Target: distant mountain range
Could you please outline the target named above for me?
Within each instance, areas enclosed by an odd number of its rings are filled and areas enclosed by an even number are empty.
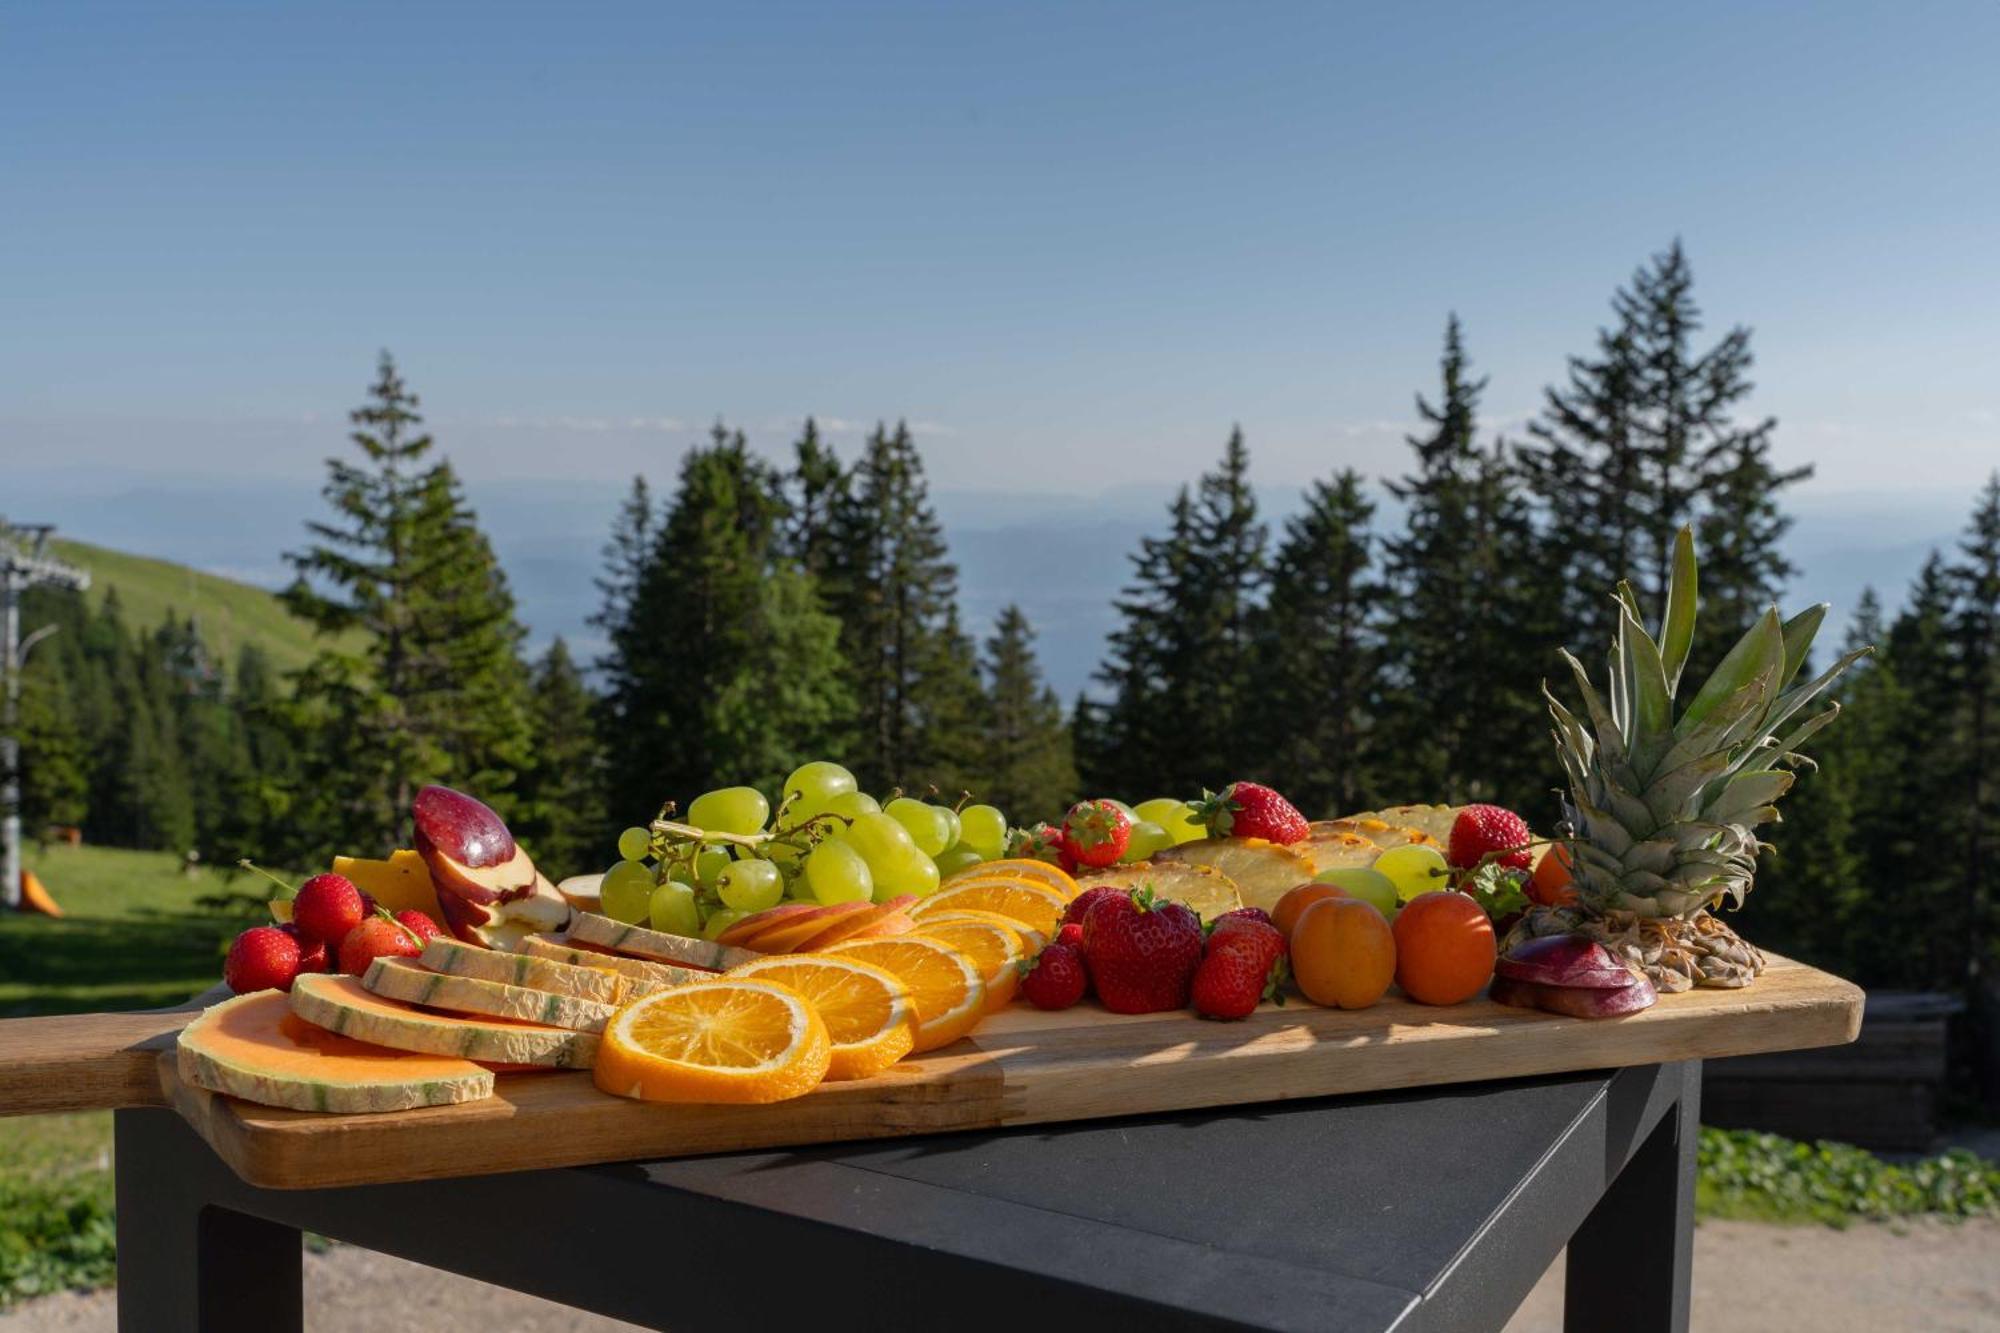
[[[1139,538],[1161,529],[1172,488],[1148,483],[1094,496],[938,491],[933,497],[961,574],[961,602],[966,624],[983,637],[1000,607],[1017,601],[1032,619],[1045,672],[1067,701],[1087,686],[1116,620],[1111,603],[1128,580]],[[289,577],[281,555],[304,540],[304,522],[324,509],[313,483],[253,479],[173,479],[60,470],[9,477],[4,506],[12,518],[57,523],[61,536],[107,548],[98,558],[139,551],[155,558],[123,567],[148,590],[144,600],[126,597],[136,624],[155,622],[165,606],[215,593],[215,585],[175,565],[260,588],[276,588]],[[468,484],[470,495],[503,563],[537,647],[560,633],[587,659],[603,647],[585,619],[596,606],[600,549],[624,488],[595,481],[488,481]],[[1789,500],[1797,521],[1786,548],[1801,571],[1786,602],[1829,601],[1835,609],[1827,641],[1837,641],[1862,587],[1872,584],[1893,609],[1932,548],[1952,546],[1970,511],[1970,494],[1911,490],[1869,495],[1821,495],[1806,489]],[[1298,504],[1296,489],[1264,488],[1259,497],[1275,527]],[[281,655],[290,664],[301,626],[292,621]],[[249,614],[213,600],[210,614],[225,619]],[[1392,502],[1384,494],[1382,522],[1393,522]]]

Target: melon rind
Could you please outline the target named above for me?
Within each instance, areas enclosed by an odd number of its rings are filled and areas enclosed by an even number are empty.
[[[268,1106],[345,1114],[389,1112],[477,1100],[493,1094],[494,1073],[465,1060],[434,1054],[413,1055],[400,1050],[384,1049],[374,1056],[340,1055],[320,1058],[305,1069],[287,1071],[257,1066],[258,1053],[250,1041],[220,1031],[227,1022],[249,1018],[259,1026],[268,1018],[272,1057],[296,1056],[298,1048],[278,1035],[278,1024],[292,1008],[283,992],[263,991],[238,996],[210,1007],[183,1029],[177,1039],[176,1071],[182,1083]],[[398,1066],[425,1065],[425,1070],[414,1075]]]
[[[494,950],[441,936],[426,941],[419,962],[431,971],[615,1005],[620,1002],[624,989],[624,979],[612,972],[576,966],[523,953]]]
[[[588,1032],[600,1032],[617,1010],[616,1005],[522,987],[430,971],[409,959],[385,956],[374,959],[361,982],[372,993],[410,1004]]]
[[[515,945],[518,952],[537,958],[617,974],[627,985],[621,999],[626,1002],[668,987],[687,984],[713,975],[707,972],[578,947],[547,935],[528,935]]]
[[[750,950],[721,945],[710,941],[671,934],[621,922],[594,913],[576,913],[567,927],[567,937],[576,941],[652,961],[719,972],[763,956]]]
[[[328,974],[308,974],[297,977],[291,995],[291,1009],[301,1017],[337,1033],[400,1050],[446,1055],[496,1064],[526,1064],[566,1068],[590,1068],[598,1050],[599,1038],[592,1033],[425,1012],[368,992],[355,978]]]

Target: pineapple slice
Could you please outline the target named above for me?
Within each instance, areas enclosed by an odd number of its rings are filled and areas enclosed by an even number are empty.
[[[1315,859],[1300,846],[1283,846],[1263,839],[1230,837],[1203,839],[1182,844],[1162,852],[1156,860],[1212,867],[1235,882],[1244,904],[1271,911],[1281,897],[1291,889],[1312,880],[1316,872]]]
[[[1079,877],[1079,887],[1083,890],[1100,886],[1112,886],[1133,889],[1147,886],[1159,898],[1184,904],[1206,923],[1245,904],[1239,888],[1227,875],[1211,866],[1156,860],[1111,866]]]
[[[1375,820],[1396,828],[1413,830],[1426,836],[1406,840],[1441,846],[1448,842],[1451,828],[1461,807],[1441,804],[1426,805],[1419,804],[1395,806],[1347,817],[1352,820]]]
[[[1326,821],[1311,825],[1308,840],[1296,845],[1312,860],[1315,874],[1338,868],[1363,868],[1371,866],[1383,848],[1369,837],[1335,826],[1346,821]]]

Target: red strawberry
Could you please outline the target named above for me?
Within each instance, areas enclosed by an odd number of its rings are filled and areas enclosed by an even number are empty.
[[[256,926],[245,930],[234,940],[228,952],[223,969],[224,982],[239,995],[265,989],[289,990],[299,970],[300,948],[293,935],[275,926]]]
[[[1065,817],[1062,827],[1063,848],[1080,867],[1097,868],[1113,865],[1120,859],[1129,843],[1130,820],[1125,811],[1107,800],[1086,800],[1073,805]]]
[[[1109,897],[1129,894],[1129,889],[1113,885],[1098,885],[1084,889],[1068,903],[1061,919],[1064,924],[1082,924],[1091,906]]]
[[[366,973],[371,962],[379,956],[416,957],[421,953],[421,946],[411,930],[384,913],[366,920],[354,928],[341,943],[338,950],[339,970],[347,975],[360,976]]]
[[[1185,1007],[1193,974],[1200,960],[1202,940],[1199,918],[1182,904],[1155,899],[1150,890],[1144,889],[1105,898],[1090,907],[1084,921],[1084,951],[1093,986],[1105,1007],[1119,1013],[1157,1012]]]
[[[1495,859],[1502,867],[1526,871],[1532,867],[1532,857],[1528,847],[1533,840],[1525,821],[1517,814],[1498,805],[1472,804],[1461,809],[1455,819],[1449,835],[1448,861],[1455,868],[1472,869],[1489,855],[1500,853]]]
[[[361,923],[368,914],[363,894],[352,881],[342,875],[327,873],[314,876],[301,885],[293,901],[292,920],[307,935],[337,947],[348,931]]]
[[[1088,986],[1088,974],[1082,952],[1059,941],[1046,946],[1033,960],[1019,964],[1023,974],[1020,990],[1038,1009],[1051,1010],[1068,1008],[1082,998]]]
[[[1252,1013],[1263,999],[1277,998],[1282,966],[1252,930],[1229,931],[1213,939],[1194,976],[1191,989],[1192,1006],[1203,1016],[1224,1019],[1241,1019]]]
[[[411,931],[417,938],[420,946],[429,940],[443,935],[442,928],[430,916],[416,909],[405,909],[394,914],[394,920]]]
[[[1267,966],[1286,955],[1288,947],[1286,937],[1274,925],[1245,916],[1236,916],[1233,920],[1227,917],[1218,919],[1204,946],[1204,956],[1233,940],[1240,941],[1246,940],[1265,957]]]
[[[1064,921],[1059,928],[1054,943],[1060,943],[1081,951],[1083,944],[1083,927],[1079,921]]]
[[[1287,845],[1304,840],[1309,834],[1308,822],[1292,804],[1272,788],[1253,782],[1235,782],[1218,794],[1204,792],[1202,800],[1195,803],[1196,815],[1215,836],[1252,837]]]
[[[322,973],[328,970],[328,953],[325,941],[308,936],[294,924],[288,923],[277,927],[291,935],[299,949],[298,973]]]
[[[1242,907],[1225,913],[1216,918],[1209,931],[1211,937],[1226,927],[1235,928],[1231,923],[1252,922],[1275,927],[1275,922],[1267,910],[1257,907]]]
[[[1061,830],[1056,826],[1043,822],[1024,829],[1016,829],[1010,838],[1008,857],[1039,860],[1057,865],[1067,872],[1076,869],[1074,861],[1069,858],[1064,846]]]

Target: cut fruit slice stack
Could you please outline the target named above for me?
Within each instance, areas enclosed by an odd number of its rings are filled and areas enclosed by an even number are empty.
[[[766,1103],[798,1096],[819,1084],[831,1064],[831,1042],[824,1021],[802,994],[786,986],[759,978],[720,977],[656,993],[622,1009],[608,1030],[593,1074],[598,1087],[614,1095],[661,1102]]]
[[[353,977],[328,974],[303,974],[296,979],[291,994],[291,1009],[300,1017],[332,1032],[397,1050],[456,1056],[485,1063],[579,1068],[590,1068],[600,1042],[596,1034],[523,1022],[436,1013],[375,994]]]
[[[911,991],[917,1018],[915,1052],[929,1051],[948,1044],[968,1034],[985,1012],[985,985],[979,969],[970,956],[937,940],[914,934],[882,939],[850,940],[831,947],[826,956],[853,959],[882,968],[899,978]]]
[[[585,967],[521,952],[498,951],[439,936],[426,941],[419,962],[430,971],[614,1005],[623,998],[628,981],[612,970]]]
[[[1045,936],[1053,936],[1070,897],[1044,885],[1015,877],[968,877],[954,880],[909,909],[921,932],[926,921],[942,913],[965,910],[990,911],[1016,920]]]
[[[1008,922],[960,918],[950,920],[926,919],[921,932],[922,937],[936,940],[970,957],[980,972],[985,994],[984,1013],[997,1012],[1013,999],[1020,979],[1018,966],[1026,956],[1021,931]]]
[[[609,973],[619,978],[625,987],[621,997],[628,1001],[669,986],[685,984],[711,974],[693,969],[621,956],[597,948],[568,943],[548,936],[530,935],[522,939],[517,946],[519,952],[531,957]]]
[[[431,971],[410,959],[380,956],[372,962],[361,983],[377,996],[432,1008],[586,1032],[600,1032],[617,1010],[615,1005],[526,987]]]
[[[183,1083],[270,1106],[338,1113],[387,1112],[476,1100],[493,1093],[493,1072],[453,1055],[411,1053],[338,1035],[294,1015],[286,993],[262,991],[231,998],[207,1009],[179,1033],[176,1070]],[[333,980],[313,973],[312,981]]]
[[[577,913],[571,918],[564,938],[570,943],[599,948],[647,961],[719,973],[757,956],[751,952],[717,942],[672,934],[622,922],[593,913]]]
[[[895,974],[855,958],[826,955],[777,955],[734,968],[728,976],[758,978],[788,986],[806,998],[825,1023],[831,1044],[831,1058],[825,1077],[830,1081],[864,1078],[883,1071],[912,1050],[917,1034],[917,1015],[911,990]]]

